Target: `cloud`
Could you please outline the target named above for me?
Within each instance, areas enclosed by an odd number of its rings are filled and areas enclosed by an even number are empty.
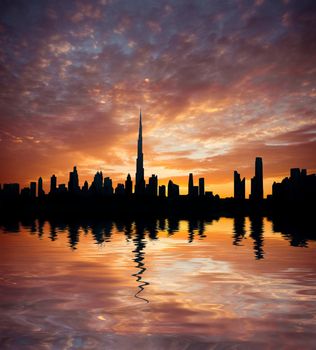
[[[103,167],[115,181],[121,181],[129,171],[134,174],[138,111],[142,107],[144,118],[145,173],[157,173],[162,178],[174,176],[184,183],[188,172],[193,171],[205,175],[212,184],[224,184],[231,180],[231,170],[244,169],[247,176],[251,174],[255,155],[263,155],[267,177],[286,175],[290,166],[302,166],[312,170],[316,168],[312,149],[314,145],[315,85],[316,72],[313,58],[316,52],[315,5],[308,1],[274,2],[254,1],[250,7],[248,1],[237,1],[235,7],[219,0],[210,3],[185,1],[132,3],[128,1],[41,2],[33,0],[22,4],[17,1],[3,1],[0,6],[0,79],[2,86],[0,93],[0,161],[6,165],[0,176],[0,182],[19,181],[23,183],[42,175],[47,179],[54,172],[58,172],[62,181],[66,181],[69,168],[75,163],[83,169],[80,179],[90,178],[97,167]]]

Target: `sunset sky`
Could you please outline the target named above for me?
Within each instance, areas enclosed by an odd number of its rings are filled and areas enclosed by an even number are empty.
[[[291,167],[306,167],[309,173],[316,172],[316,1],[292,0],[145,1],[135,0],[118,1],[112,0],[87,1],[43,0],[0,0],[0,183],[18,182],[23,186],[42,175],[47,191],[50,175],[55,174],[60,182],[68,182],[68,172],[77,164],[81,186],[86,178],[90,182],[95,172],[102,169],[104,176],[111,176],[115,183],[124,181],[129,172],[134,182],[139,110],[141,106],[143,117],[144,160],[146,180],[153,173],[158,174],[159,184],[166,184],[169,178],[181,185],[181,193],[186,195],[188,174],[193,171],[196,183],[201,175],[206,178],[206,189],[224,196],[233,194],[233,170],[237,169],[246,180],[247,194],[256,156],[263,157],[265,184],[265,194],[271,193],[271,183],[288,175]]]

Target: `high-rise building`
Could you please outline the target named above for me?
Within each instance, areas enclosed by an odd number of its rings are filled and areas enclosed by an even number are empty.
[[[194,187],[193,174],[191,173],[189,174],[188,187],[188,195],[192,197],[194,194]]]
[[[205,182],[204,178],[199,178],[199,195],[200,197],[204,197],[205,195]]]
[[[51,176],[50,185],[50,193],[52,194],[56,192],[57,186],[57,177],[54,175]]]
[[[114,195],[113,194],[113,190],[112,179],[109,177],[105,177],[104,180],[104,194],[108,196]]]
[[[245,199],[245,178],[244,178],[241,180],[240,174],[236,171],[234,171],[234,198],[237,199]]]
[[[74,166],[73,171],[69,173],[68,191],[72,193],[80,191],[79,182],[78,172],[77,171],[76,166]]]
[[[131,176],[132,175],[128,174],[125,182],[125,192],[126,196],[131,196],[132,194],[132,183]]]
[[[91,185],[90,190],[93,193],[100,194],[102,193],[103,185],[103,176],[102,171],[95,173],[94,179]]]
[[[37,197],[36,196],[36,182],[31,182],[30,185],[30,196],[33,198]]]
[[[170,198],[174,198],[179,197],[180,194],[179,189],[179,185],[175,184],[170,180],[169,179],[168,186],[168,197]]]
[[[40,197],[44,196],[45,193],[43,189],[43,181],[41,176],[38,180],[38,197]]]
[[[142,139],[142,118],[141,109],[140,111],[139,128],[138,143],[137,152],[136,169],[135,190],[135,194],[138,195],[143,195],[145,192],[145,186],[144,173],[143,160]]]
[[[157,196],[158,188],[158,176],[153,174],[152,175],[149,179],[149,181],[147,189],[147,193],[148,195],[156,197]]]
[[[250,198],[254,200],[258,200],[263,199],[263,166],[262,159],[261,157],[257,157],[255,161],[255,175],[251,180],[251,194]]]

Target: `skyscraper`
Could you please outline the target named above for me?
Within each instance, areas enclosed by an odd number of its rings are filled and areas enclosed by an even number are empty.
[[[158,176],[153,174],[152,175],[149,179],[148,187],[147,190],[147,194],[151,196],[155,197],[157,196],[158,188]]]
[[[57,177],[54,175],[51,176],[50,185],[50,192],[51,194],[56,192],[57,186]]]
[[[125,192],[126,196],[131,196],[132,194],[132,182],[130,174],[129,175],[128,173],[127,178],[125,182]]]
[[[234,171],[234,198],[237,199],[245,199],[245,178],[244,178],[241,180],[240,174],[236,171]]]
[[[114,195],[113,194],[113,190],[112,179],[109,177],[105,177],[104,180],[104,194],[108,196]]]
[[[254,200],[258,200],[263,199],[263,167],[262,158],[260,157],[256,157],[255,164],[255,175],[251,180],[251,194],[250,198]]]
[[[36,196],[36,182],[31,182],[30,185],[30,196],[33,198],[37,197]]]
[[[188,187],[188,194],[189,196],[193,196],[194,194],[194,185],[193,174],[191,173],[189,174]]]
[[[204,197],[205,195],[205,182],[204,178],[199,178],[199,195],[200,197]]]
[[[80,189],[79,184],[79,180],[78,173],[76,167],[77,166],[74,166],[73,171],[69,173],[69,177],[68,188],[69,192],[78,192]]]
[[[103,176],[102,171],[95,173],[94,179],[90,187],[90,191],[93,193],[97,194],[101,194],[102,193],[103,185]]]
[[[138,144],[137,150],[136,171],[135,192],[135,194],[140,195],[144,194],[145,190],[144,169],[143,164],[143,160],[142,139],[142,118],[141,109],[140,111],[139,127]]]
[[[179,189],[179,185],[175,184],[170,180],[169,179],[168,186],[168,197],[171,198],[175,198],[179,197],[180,194]]]
[[[43,181],[41,176],[38,180],[38,197],[41,197],[45,194],[43,188]]]

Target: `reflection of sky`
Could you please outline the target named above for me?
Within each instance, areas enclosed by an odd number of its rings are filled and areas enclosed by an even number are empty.
[[[264,157],[264,171],[266,178],[266,193],[271,191],[271,178],[277,179],[286,176],[290,167],[303,167],[316,171],[314,152],[315,146],[315,71],[314,67],[315,47],[315,2],[298,0],[274,2],[270,1],[204,2],[179,1],[167,2],[96,1],[54,2],[31,0],[22,3],[15,0],[0,2],[0,80],[3,87],[0,94],[0,162],[7,165],[0,175],[0,182],[17,181],[24,184],[43,175],[45,188],[53,172],[65,183],[74,161],[78,167],[81,183],[86,178],[90,181],[96,171],[101,169],[116,182],[122,182],[128,172],[134,173],[138,109],[142,107],[144,119],[144,147],[146,176],[156,172],[164,184],[170,176],[183,187],[187,182],[187,174],[191,171],[206,177],[207,189],[224,195],[232,193],[232,171],[238,169],[248,178],[253,175],[253,163],[256,156]]]
[[[41,348],[41,344],[49,344],[59,348],[70,346],[77,348],[93,348],[108,345],[117,348],[134,345],[166,348],[162,339],[168,334],[168,341],[174,341],[174,349],[182,349],[189,345],[196,346],[201,342],[208,343],[233,344],[254,347],[270,345],[312,349],[315,327],[313,320],[315,310],[315,242],[310,241],[307,248],[292,247],[280,234],[271,231],[271,223],[264,221],[264,246],[265,256],[263,260],[255,260],[249,220],[245,222],[245,236],[241,246],[233,245],[233,219],[222,219],[217,222],[206,223],[203,239],[194,229],[195,237],[192,243],[188,243],[187,221],[180,221],[179,230],[169,237],[167,230],[158,232],[158,239],[150,239],[146,230],[144,236],[145,247],[141,252],[145,269],[140,278],[149,283],[140,294],[148,303],[134,297],[139,285],[134,276],[140,269],[134,260],[137,243],[134,223],[130,238],[126,237],[124,225],[92,224],[86,228],[78,227],[79,241],[75,250],[69,248],[69,234],[67,226],[56,226],[57,237],[51,242],[50,225],[45,222],[40,233],[38,224],[16,228],[18,233],[14,234],[0,229],[0,266],[2,273],[0,284],[1,314],[0,333],[6,335],[6,341],[17,349],[19,340],[25,342],[31,347]],[[98,232],[108,232],[107,240],[97,246],[91,231]]]

